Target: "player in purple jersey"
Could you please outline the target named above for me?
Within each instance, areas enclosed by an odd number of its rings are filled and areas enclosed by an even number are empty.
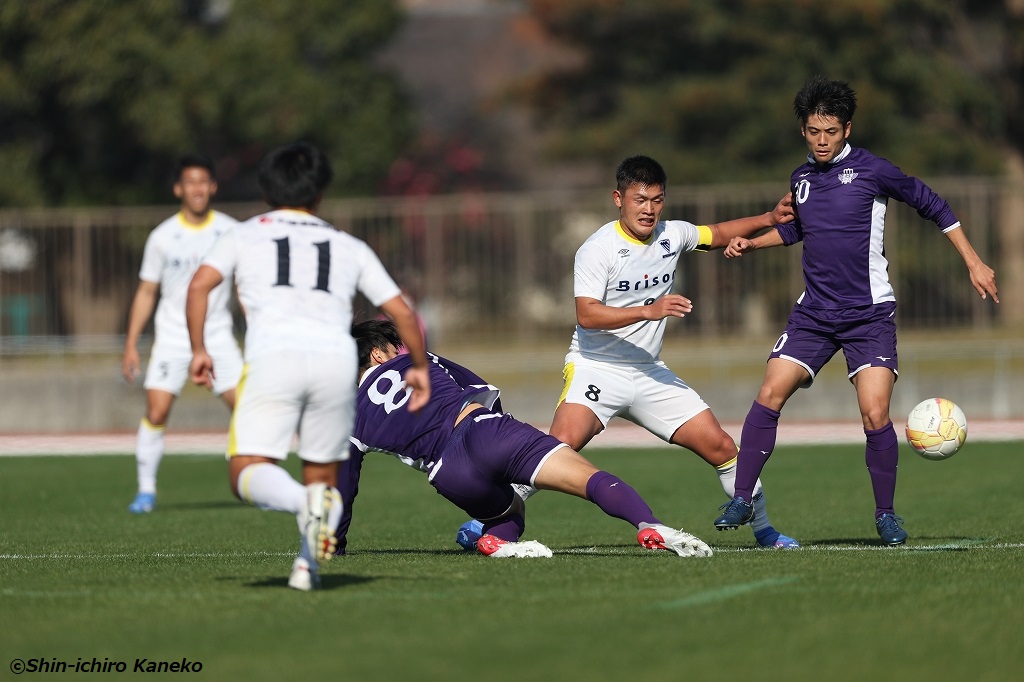
[[[390,454],[427,474],[427,479],[437,492],[484,524],[477,550],[490,557],[550,557],[552,551],[537,541],[520,541],[525,525],[525,502],[512,486],[516,484],[563,492],[590,500],[608,515],[623,519],[638,529],[637,540],[644,548],[672,550],[680,556],[711,556],[711,549],[698,538],[660,523],[640,494],[616,476],[600,470],[561,441],[494,409],[499,392],[476,374],[444,358],[430,354],[431,401],[414,415],[407,410],[409,392],[402,375],[412,362],[408,355],[400,353],[401,339],[390,321],[373,320],[354,325],[352,332],[358,346],[360,376],[349,462],[339,470],[337,487],[343,497],[345,513],[336,533],[340,544],[347,531],[357,490],[361,457],[369,451]]]
[[[890,162],[848,144],[856,103],[855,92],[845,83],[818,76],[808,81],[797,94],[793,105],[809,150],[807,161],[793,172],[791,186],[796,219],[752,239],[734,238],[725,251],[725,257],[738,257],[752,250],[801,242],[805,290],[795,303],[784,331],[770,353],[763,383],[743,425],[734,498],[714,522],[718,530],[731,529],[750,521],[753,486],[774,449],[781,409],[798,388],[810,386],[816,375],[841,347],[846,358],[850,380],[855,388],[866,437],[866,462],[874,492],[876,529],[884,545],[903,545],[908,537],[893,509],[899,442],[888,411],[898,370],[896,346],[895,297],[888,276],[883,242],[886,205],[890,197],[906,203],[940,228],[964,260],[971,283],[984,300],[989,296],[998,304],[994,271],[980,259],[947,202],[917,178],[908,176]]]

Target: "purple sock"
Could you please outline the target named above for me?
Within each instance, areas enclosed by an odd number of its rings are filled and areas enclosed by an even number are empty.
[[[740,449],[738,455],[735,486],[735,497],[741,497],[748,502],[752,500],[754,488],[762,470],[771,455],[776,443],[778,424],[780,413],[766,407],[755,401],[748,413],[742,428]]]
[[[591,476],[586,487],[587,498],[602,509],[608,515],[625,520],[637,528],[640,523],[661,523],[657,519],[648,505],[638,493],[630,486],[617,477],[607,472],[599,471]]]
[[[894,513],[893,505],[896,483],[898,460],[898,438],[892,422],[880,429],[874,430],[865,429],[866,441],[865,460],[870,476],[876,504],[876,518],[885,513]]]
[[[525,528],[525,519],[521,514],[515,513],[497,520],[483,523],[482,535],[489,534],[504,540],[512,542],[517,542],[521,536]]]

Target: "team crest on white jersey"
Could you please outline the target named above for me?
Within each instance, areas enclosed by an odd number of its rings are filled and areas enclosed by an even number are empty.
[[[627,248],[623,248],[618,251],[620,258],[624,258],[629,256],[631,251]]]
[[[858,174],[854,170],[850,168],[845,168],[839,175],[840,182],[843,184],[849,184],[856,178]]]

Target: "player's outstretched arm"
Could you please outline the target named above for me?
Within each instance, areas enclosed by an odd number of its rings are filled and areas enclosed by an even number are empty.
[[[947,232],[946,235],[962,257],[968,269],[971,283],[984,300],[990,295],[995,303],[999,302],[994,270],[983,262],[973,248],[961,226]]]
[[[708,228],[712,231],[712,239],[709,249],[718,249],[727,247],[736,237],[750,238],[762,230],[790,222],[796,217],[792,207],[792,194],[790,193],[782,198],[773,210],[760,215],[717,223],[709,224]]]
[[[140,280],[138,287],[132,301],[127,328],[122,363],[122,372],[125,379],[131,384],[140,372],[140,361],[138,351],[138,341],[156,305],[159,283],[144,280]]]
[[[781,245],[784,243],[781,236],[778,231],[773,229],[753,239],[749,239],[742,237],[734,237],[725,249],[724,254],[726,258],[733,258],[741,256],[745,253],[758,249],[768,248]]]
[[[596,299],[585,297],[575,297],[577,320],[580,326],[587,329],[618,329],[642,321],[663,319],[670,316],[683,317],[693,309],[692,302],[686,297],[676,294],[669,294],[657,299],[652,304],[621,308],[605,305]]]

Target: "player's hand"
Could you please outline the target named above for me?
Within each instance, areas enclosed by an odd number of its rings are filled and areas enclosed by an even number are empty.
[[[973,267],[969,268],[971,283],[983,299],[990,295],[995,303],[999,303],[994,270],[983,262],[979,261]]]
[[[795,212],[792,206],[792,193],[790,192],[782,198],[772,212],[771,217],[775,224],[784,224],[792,221],[795,217]]]
[[[206,388],[212,390],[213,386],[213,380],[215,376],[212,358],[205,351],[201,351],[194,354],[190,363],[189,372],[190,378],[195,384]]]
[[[681,295],[675,294],[668,294],[658,299],[653,303],[646,307],[649,311],[651,315],[650,319],[657,320],[663,319],[667,317],[683,317],[693,309],[692,302],[688,299]]]
[[[140,365],[137,349],[125,349],[122,361],[122,373],[125,379],[129,384],[133,383],[140,373]]]
[[[404,379],[408,388],[413,388],[408,404],[408,412],[415,413],[422,409],[429,402],[431,390],[429,374],[429,369],[425,367],[421,368],[411,367],[405,371]]]
[[[753,249],[753,244],[752,240],[742,237],[734,237],[724,251],[725,258],[729,258],[740,257],[745,253]]]

